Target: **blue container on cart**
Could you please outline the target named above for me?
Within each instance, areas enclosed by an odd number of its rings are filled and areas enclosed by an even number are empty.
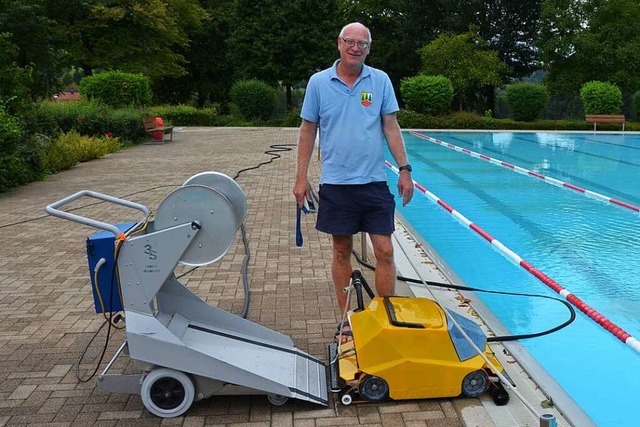
[[[114,258],[115,244],[115,237],[113,233],[109,231],[100,231],[90,236],[86,242],[87,256],[96,313],[105,313],[122,311],[121,297],[115,274],[115,262]],[[136,224],[134,221],[115,225],[123,232],[125,232]],[[98,284],[95,283],[94,270],[100,259],[103,258],[107,261],[100,268],[98,272]],[[104,311],[99,298],[98,292],[99,292],[104,306]]]

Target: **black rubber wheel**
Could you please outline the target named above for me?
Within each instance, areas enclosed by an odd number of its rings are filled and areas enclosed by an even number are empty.
[[[365,399],[372,402],[378,402],[383,400],[387,398],[389,394],[389,387],[385,380],[379,377],[367,375],[364,380],[360,383],[358,391],[361,396]]]
[[[152,371],[144,378],[141,389],[141,397],[144,405],[148,411],[157,416],[164,418],[170,418],[179,416],[185,413],[189,408],[193,402],[195,397],[195,389],[193,383],[188,376],[181,372],[165,368],[159,368]]]
[[[498,382],[496,383],[492,383],[489,389],[489,393],[492,398],[494,402],[497,406],[501,406],[505,405],[510,401],[510,397],[507,391],[504,387],[502,383]]]
[[[274,394],[268,394],[267,396],[268,400],[272,405],[277,406],[281,406],[285,404],[289,399],[288,397],[280,395]]]
[[[477,370],[470,373],[465,376],[462,383],[462,392],[465,396],[470,397],[478,397],[488,390],[489,386],[489,379],[485,371],[481,370]]]
[[[169,410],[177,408],[184,400],[185,396],[185,389],[179,381],[173,378],[160,378],[151,386],[150,395],[152,402],[161,409]]]

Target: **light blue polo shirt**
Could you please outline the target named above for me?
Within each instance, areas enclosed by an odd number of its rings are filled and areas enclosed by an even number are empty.
[[[380,70],[365,65],[352,90],[338,78],[337,71],[338,59],[332,67],[314,74],[308,83],[300,116],[305,120],[319,124],[319,141],[322,158],[321,184],[363,184],[378,181],[386,181],[383,145],[386,141],[382,129],[382,116],[397,112],[399,108],[391,82],[387,74]]]

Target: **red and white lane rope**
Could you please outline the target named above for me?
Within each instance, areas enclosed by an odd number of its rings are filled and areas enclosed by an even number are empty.
[[[540,179],[548,183],[556,186],[570,189],[580,193],[586,196],[590,196],[640,213],[640,207],[584,188],[543,175],[534,171],[528,170],[501,160],[493,158],[477,152],[464,148],[455,145],[420,133],[415,131],[410,131],[411,134],[415,136],[445,147],[468,155],[472,157],[478,158],[522,174],[532,176]]]
[[[472,222],[459,212],[454,209],[444,201],[428,190],[424,186],[413,180],[415,187],[428,198],[443,208],[456,218],[462,224],[473,230],[509,259],[524,269],[564,298],[597,323],[621,341],[640,354],[640,342],[634,337],[601,314],[554,280],[525,260],[476,224]],[[385,160],[385,165],[391,169],[394,173],[399,174],[399,170],[389,162]]]

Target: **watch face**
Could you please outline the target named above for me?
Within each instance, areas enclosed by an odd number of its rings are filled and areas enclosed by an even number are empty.
[[[406,171],[412,172],[412,168],[410,164],[406,164],[408,165],[401,166],[399,169],[399,171],[408,170]]]

